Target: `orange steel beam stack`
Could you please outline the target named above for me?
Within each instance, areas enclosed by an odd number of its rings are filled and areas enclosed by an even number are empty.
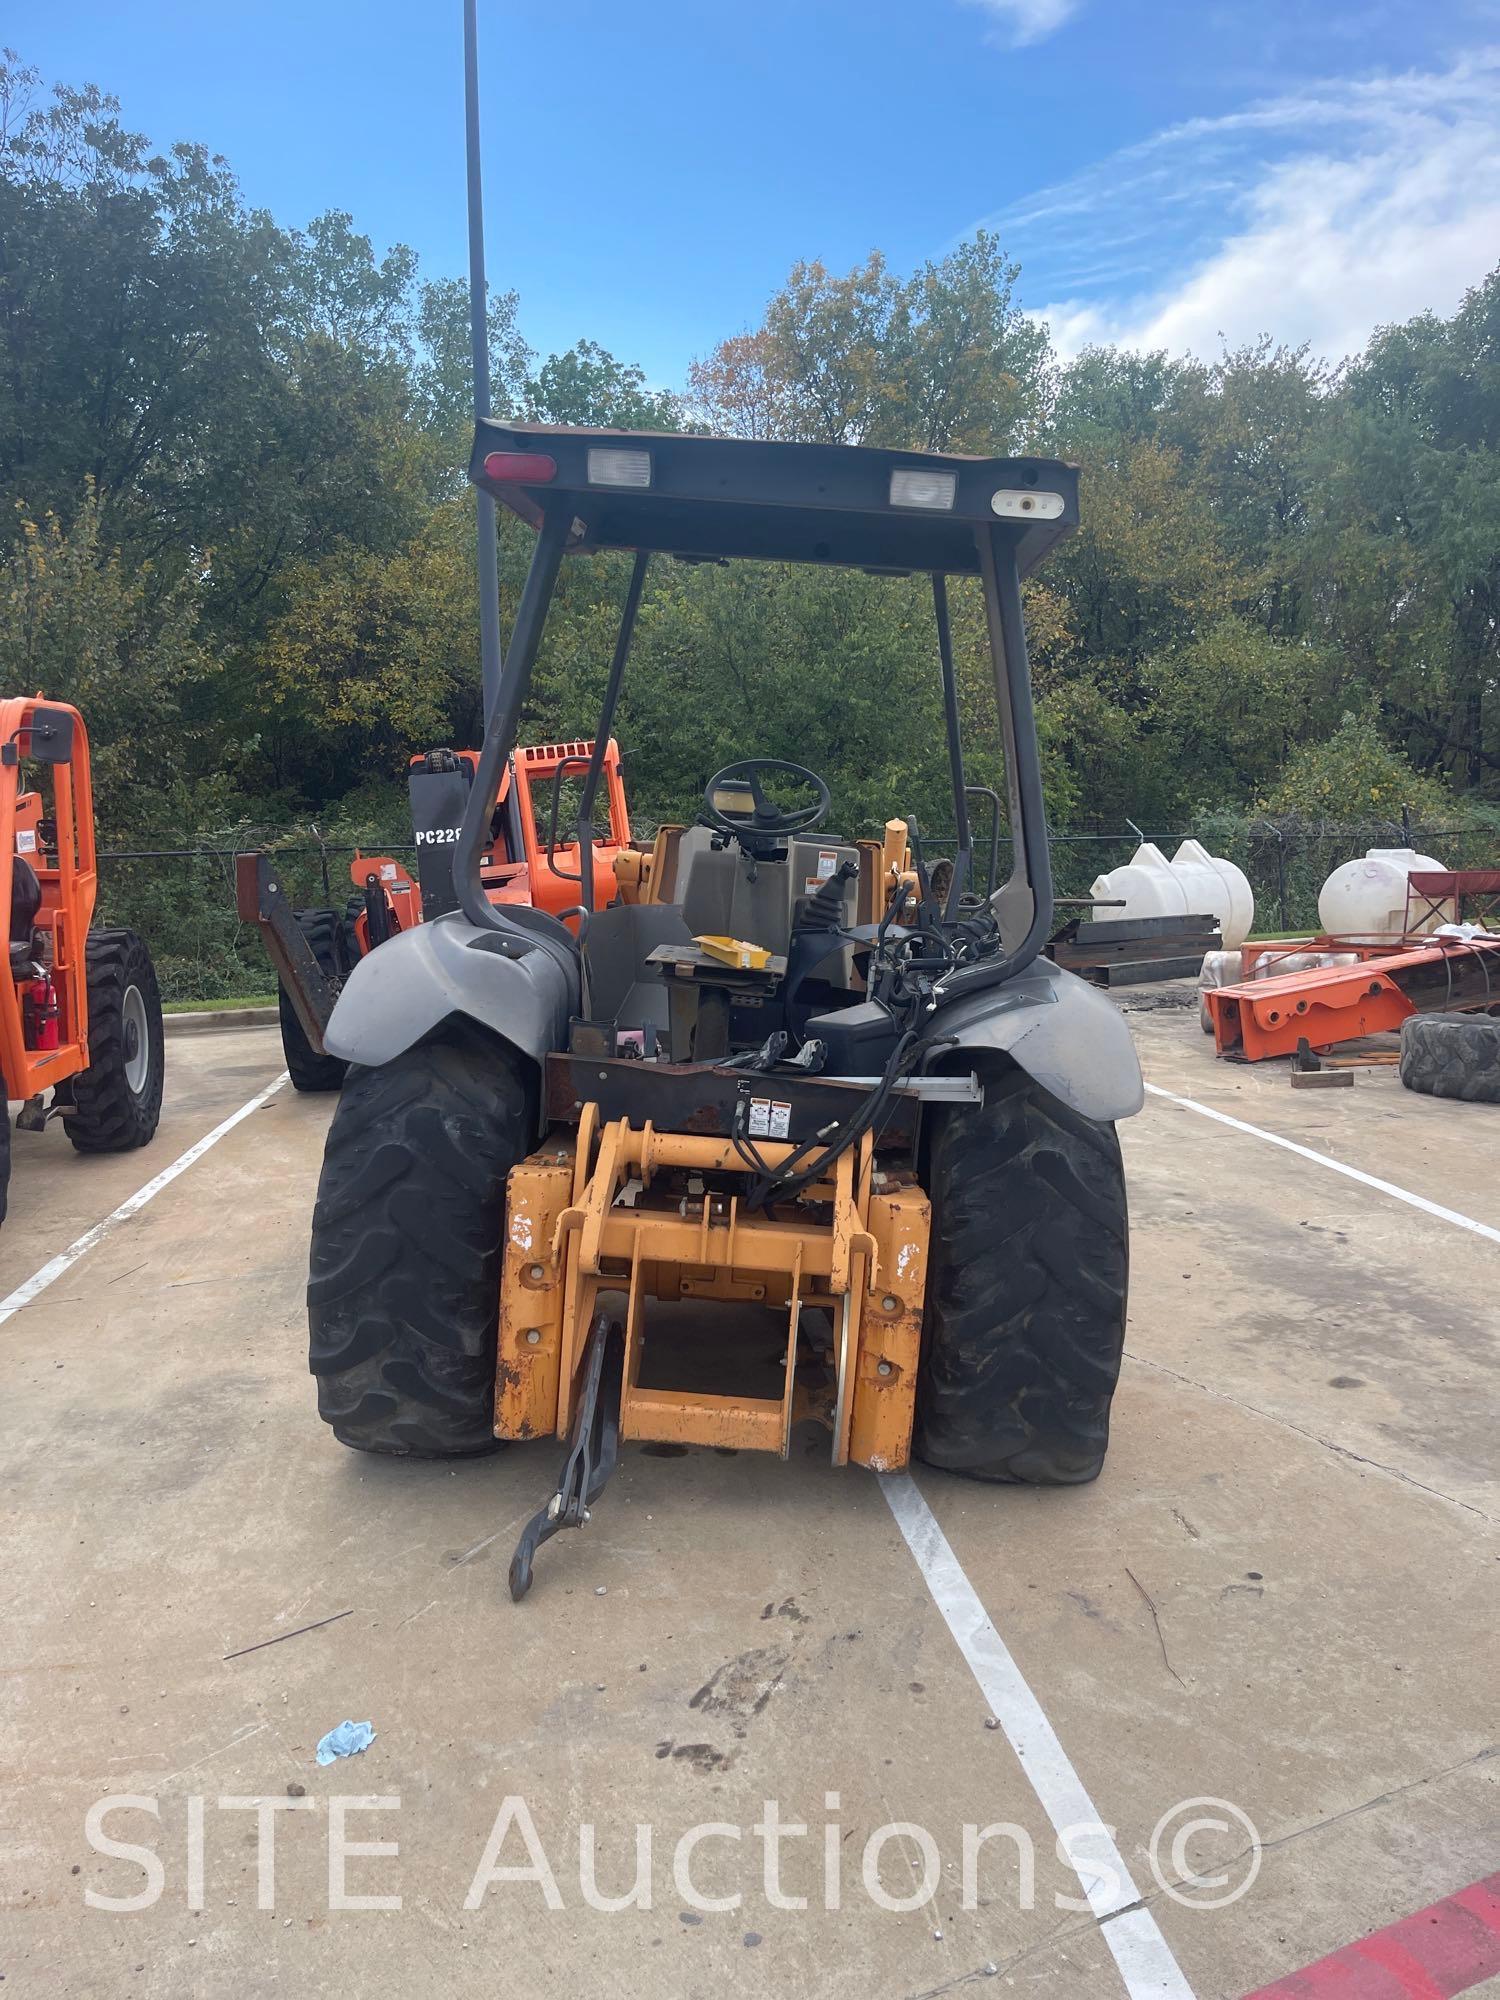
[[[1500,1006],[1500,940],[1443,940],[1397,947],[1358,966],[1333,967],[1266,978],[1206,991],[1218,1054],[1252,1061],[1294,1054],[1304,1038],[1315,1052],[1399,1026],[1410,1014],[1435,1010],[1468,1011]]]

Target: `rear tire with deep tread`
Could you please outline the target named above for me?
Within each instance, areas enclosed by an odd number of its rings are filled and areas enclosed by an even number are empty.
[[[1123,1353],[1128,1276],[1128,1227],[1123,1167],[1115,1130],[1074,1113],[1017,1067],[998,1061],[980,1065],[984,1104],[943,1113],[930,1150],[927,1182],[932,1204],[932,1232],[922,1360],[917,1393],[914,1450],[926,1463],[977,1479],[1054,1485],[1082,1483],[1098,1476],[1107,1450],[1110,1408]]]
[[[317,1379],[319,1411],[341,1441],[355,1449],[408,1456],[461,1456],[491,1449],[498,1312],[507,1172],[531,1147],[534,1127],[531,1077],[519,1058],[480,1030],[459,1022],[379,1068],[351,1067],[329,1131],[313,1220],[308,1294],[311,1371]]]
[[[292,1085],[301,1093],[325,1093],[341,1089],[348,1065],[343,1059],[313,1051],[293,1003],[284,986],[278,980],[278,1009],[284,1058]],[[343,982],[359,956],[351,925],[330,907],[296,911],[293,916],[325,977]]]
[[[1488,1012],[1414,1015],[1402,1022],[1398,1076],[1407,1089],[1423,1094],[1478,1103],[1500,1103],[1500,1019]]]
[[[140,936],[128,930],[93,930],[86,937],[88,1067],[69,1080],[73,1109],[64,1121],[70,1141],[82,1153],[120,1152],[144,1146],[154,1137],[159,1123],[163,1089],[164,1035],[159,987],[149,954]]]

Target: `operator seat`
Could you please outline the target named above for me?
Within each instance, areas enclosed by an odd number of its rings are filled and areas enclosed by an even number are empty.
[[[734,842],[719,846],[711,829],[699,825],[684,831],[678,849],[674,889],[691,935],[725,935],[743,939],[783,956],[788,952],[800,905],[846,860],[858,863],[858,849],[834,837],[792,836],[785,841],[785,859],[752,859]],[[853,878],[845,885],[845,923],[856,921],[856,890]]]
[[[12,976],[21,976],[32,963],[34,929],[42,901],[42,889],[34,869],[25,858],[18,854],[12,857],[12,879],[9,927],[9,957]]]

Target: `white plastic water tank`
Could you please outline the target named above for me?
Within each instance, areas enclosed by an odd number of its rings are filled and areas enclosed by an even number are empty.
[[[1170,861],[1151,842],[1142,845],[1127,864],[1096,877],[1089,893],[1094,899],[1107,902],[1122,901],[1125,907],[1098,911],[1099,920],[1127,920],[1169,916],[1210,915],[1218,918],[1225,948],[1238,947],[1249,933],[1254,921],[1254,896],[1245,874],[1229,860],[1210,855],[1198,841],[1184,840]]]
[[[1334,870],[1325,881],[1318,898],[1319,919],[1325,933],[1359,942],[1378,942],[1403,933],[1406,919],[1408,874],[1415,872],[1442,870],[1446,864],[1408,848],[1376,848]],[[1412,927],[1425,933],[1454,918],[1454,907],[1450,901]]]

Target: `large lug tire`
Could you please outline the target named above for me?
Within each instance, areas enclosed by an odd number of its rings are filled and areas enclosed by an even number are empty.
[[[308,1293],[311,1371],[317,1380],[320,1413],[342,1442],[356,1449],[407,1456],[458,1456],[493,1449],[493,1401],[507,1174],[531,1148],[534,1125],[530,1076],[516,1056],[476,1029],[460,1024],[377,1068],[351,1067],[329,1131],[313,1220]]]
[[[928,1174],[932,1229],[922,1362],[917,1393],[914,1450],[930,1464],[977,1479],[1056,1485],[1086,1482],[1099,1474],[1107,1448],[1110,1407],[1120,1368],[1126,1319],[1128,1232],[1123,1166],[1114,1127],[1081,1118],[1013,1065],[981,1065],[984,1103],[942,1113],[930,1150]]]
[[[133,931],[99,930],[89,932],[86,943],[88,1067],[70,1080],[73,1109],[63,1122],[76,1150],[92,1153],[126,1151],[146,1145],[154,1136],[159,1123],[163,1091],[164,1039],[161,1003],[155,971],[143,941]]]
[[[1471,1102],[1500,1103],[1500,1019],[1491,1013],[1417,1014],[1402,1022],[1398,1073],[1402,1085],[1415,1092]]]
[[[343,1085],[347,1064],[340,1058],[314,1052],[285,988],[278,981],[278,1006],[283,1053],[291,1082],[297,1091],[312,1093],[337,1091]],[[326,978],[346,979],[358,955],[351,925],[337,911],[323,908],[295,912],[295,920]]]

